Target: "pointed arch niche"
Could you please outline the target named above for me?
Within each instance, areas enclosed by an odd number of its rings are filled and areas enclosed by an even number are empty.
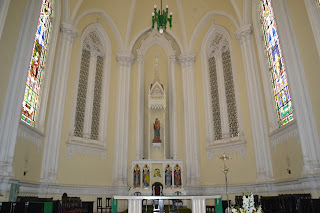
[[[205,107],[207,148],[208,159],[212,159],[213,155],[225,152],[240,152],[240,153],[244,159],[246,153],[245,142],[243,137],[240,113],[240,103],[238,99],[238,89],[235,68],[233,61],[232,44],[229,32],[221,26],[213,24],[207,33],[202,43],[201,50],[202,65]]]
[[[159,61],[159,66],[160,72],[168,71],[165,76],[167,76],[167,88],[166,94],[168,98],[168,102],[167,106],[169,115],[167,124],[169,128],[166,134],[167,144],[171,144],[166,146],[169,151],[167,155],[165,153],[164,158],[177,159],[177,154],[176,111],[175,72],[175,63],[177,54],[180,54],[180,47],[173,37],[166,32],[162,35],[156,30],[148,30],[141,34],[136,40],[132,46],[132,54],[137,57],[138,68],[137,97],[137,118],[136,125],[137,123],[136,138],[136,159],[138,160],[150,158],[150,155],[146,155],[146,150],[144,150],[146,138],[145,133],[146,126],[145,119],[145,96],[145,90],[146,84],[152,83],[152,77],[150,82],[145,82],[145,61],[147,52],[157,46],[161,47],[160,52],[164,51],[167,58],[166,63]],[[153,67],[150,71],[153,76]],[[154,59],[149,63],[154,64]]]

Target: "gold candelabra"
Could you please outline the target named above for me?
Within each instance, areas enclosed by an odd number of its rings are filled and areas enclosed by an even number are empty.
[[[225,153],[220,157],[221,161],[222,159],[224,163],[224,168],[223,166],[222,171],[225,175],[226,189],[227,201],[228,207],[225,212],[227,213],[231,213],[230,202],[229,203],[228,187],[228,180],[227,175],[229,171],[229,169],[226,165],[226,161],[230,159],[229,155],[228,157],[226,153]]]

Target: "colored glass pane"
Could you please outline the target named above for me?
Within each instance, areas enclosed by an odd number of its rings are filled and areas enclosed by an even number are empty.
[[[52,17],[53,13],[52,8],[53,0],[43,0],[37,26],[31,58],[29,66],[28,75],[26,83],[25,93],[24,98],[22,105],[22,111],[21,120],[32,126],[36,125],[35,124],[35,120],[37,116],[37,110],[39,102],[39,98],[42,81],[46,59],[47,49],[50,38],[50,34],[52,22]]]
[[[283,126],[294,119],[293,114],[293,110],[289,88],[287,80],[287,76],[281,50],[275,19],[271,3],[271,0],[260,0],[260,19],[262,27],[266,49],[269,65],[269,69],[273,86],[274,94],[278,116],[279,126]]]

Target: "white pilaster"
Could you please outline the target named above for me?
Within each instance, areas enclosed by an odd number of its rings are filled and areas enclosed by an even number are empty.
[[[72,26],[66,23],[61,23],[61,35],[59,47],[59,51],[56,66],[55,73],[55,77],[52,88],[51,93],[50,108],[50,112],[48,116],[48,120],[45,143],[44,147],[42,164],[41,175],[41,182],[51,183],[55,183],[57,180],[58,163],[60,150],[62,125],[64,112],[64,108],[66,93],[68,79],[70,60],[73,40],[78,36],[77,30]]]
[[[137,146],[136,155],[136,159],[139,160],[144,158],[144,150],[143,146],[144,142],[144,132],[143,134],[144,128],[144,57],[140,54],[137,59],[138,63],[138,81],[137,88],[138,86],[137,97],[137,124],[138,122],[136,140]]]
[[[130,78],[130,73],[131,65],[134,58],[131,54],[121,53],[117,54],[118,66],[118,75],[117,96],[117,100],[116,121],[115,144],[114,165],[114,169],[113,182],[115,186],[127,186],[127,166],[128,144],[128,132],[129,124],[128,120],[129,116],[129,100]]]
[[[185,132],[186,154],[187,181],[187,185],[192,186],[196,186],[200,184],[200,170],[198,144],[198,136],[197,115],[196,102],[197,104],[196,96],[195,79],[194,70],[195,54],[190,54],[188,55],[184,55],[179,57],[179,61],[182,66],[183,82],[184,104],[184,116]]]
[[[240,45],[241,49],[244,67],[247,91],[249,104],[251,124],[255,152],[257,172],[257,181],[269,181],[273,180],[273,174],[271,158],[270,151],[270,146],[267,132],[266,121],[264,114],[265,109],[264,109],[261,91],[260,81],[257,70],[257,66],[256,57],[254,52],[252,34],[252,25],[248,25],[241,28],[236,34],[236,38],[240,41]]]
[[[41,3],[39,0],[28,0],[26,6],[19,34],[12,65],[5,99],[0,124],[0,172],[1,176],[13,176],[13,160],[18,130],[19,122],[21,117],[21,113],[24,90],[25,90],[25,83],[27,78],[28,70],[33,44],[35,33],[34,29],[36,29]],[[0,19],[4,21],[5,17]],[[5,2],[1,3],[5,5]]]
[[[178,158],[177,153],[177,133],[176,122],[177,124],[176,117],[176,98],[175,79],[175,65],[176,57],[177,56],[173,55],[169,57],[169,106],[169,115],[170,135],[170,156],[173,160]]]

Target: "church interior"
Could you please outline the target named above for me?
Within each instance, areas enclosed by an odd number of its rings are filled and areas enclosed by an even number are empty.
[[[320,209],[320,83],[320,0],[90,0],[0,0],[0,90],[0,197],[0,211],[18,200],[31,198],[61,200],[63,196],[76,197],[88,206],[87,212],[100,212],[98,197],[104,206],[108,198],[161,195],[166,196],[220,196],[224,207],[236,205],[243,194],[259,196],[255,202],[261,204],[265,212],[277,212],[268,204],[278,202],[281,208],[281,198],[299,200],[300,206],[294,205],[294,210],[281,212],[315,212]],[[215,199],[202,200],[205,209],[186,198],[180,205],[195,212],[211,212],[210,206],[218,207]],[[132,211],[129,200],[119,198],[113,212],[141,212],[141,205]],[[312,206],[313,211],[301,210],[304,206]]]

